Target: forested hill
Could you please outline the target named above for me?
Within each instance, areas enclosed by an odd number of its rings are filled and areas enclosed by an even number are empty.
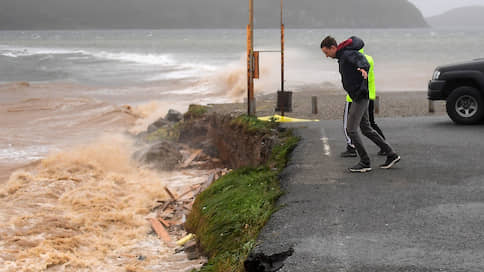
[[[427,18],[429,24],[434,27],[479,27],[484,28],[484,6],[471,6],[469,7],[464,7],[451,10],[445,13],[440,15]]]
[[[136,28],[244,28],[248,21],[248,0],[1,0],[0,17],[0,29],[61,29]],[[288,28],[387,28],[427,27],[426,22],[418,9],[406,0],[285,0],[285,22]],[[278,27],[279,23],[279,0],[255,0],[255,10],[256,26],[261,28]]]

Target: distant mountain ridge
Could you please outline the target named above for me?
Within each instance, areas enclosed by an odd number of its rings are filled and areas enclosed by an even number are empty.
[[[470,27],[484,27],[484,6],[469,6],[465,7],[453,9],[440,15],[430,17],[426,19],[429,24],[433,27],[457,27],[461,26]]]
[[[248,21],[248,0],[67,0],[2,0],[0,12],[0,29],[87,29],[110,28],[244,28]],[[427,27],[427,23],[418,9],[407,0],[296,0],[285,0],[285,23],[288,27],[297,28],[406,28]],[[255,0],[255,12],[256,26],[261,28],[278,27],[279,23],[279,0]]]

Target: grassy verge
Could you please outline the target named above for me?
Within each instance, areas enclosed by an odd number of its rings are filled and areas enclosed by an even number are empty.
[[[202,116],[208,112],[209,108],[206,106],[192,104],[190,105],[189,106],[188,111],[184,114],[184,118],[185,120],[198,118]]]
[[[213,272],[244,271],[243,263],[254,246],[259,233],[275,210],[275,202],[282,194],[277,174],[286,166],[289,153],[293,150],[299,141],[297,137],[293,136],[291,130],[283,133],[279,133],[280,141],[273,147],[271,159],[264,165],[254,168],[245,168],[235,170],[218,180],[198,197],[194,204],[192,212],[187,219],[186,228],[191,232],[197,234],[202,251],[209,257],[209,262],[200,271],[205,272]],[[277,125],[272,122],[264,122],[245,116],[234,120],[235,125],[244,127],[247,133],[272,133]]]

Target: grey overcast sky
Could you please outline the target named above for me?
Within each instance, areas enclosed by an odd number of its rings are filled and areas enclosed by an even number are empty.
[[[424,16],[427,17],[440,14],[448,10],[459,7],[475,5],[480,5],[484,6],[484,0],[408,0],[420,9]]]

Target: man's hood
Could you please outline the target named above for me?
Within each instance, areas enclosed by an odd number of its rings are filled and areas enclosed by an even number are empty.
[[[354,50],[358,51],[362,49],[363,49],[364,45],[365,45],[362,39],[359,38],[355,36],[353,36],[339,44],[337,48],[337,57],[341,56],[342,52],[348,50]]]

